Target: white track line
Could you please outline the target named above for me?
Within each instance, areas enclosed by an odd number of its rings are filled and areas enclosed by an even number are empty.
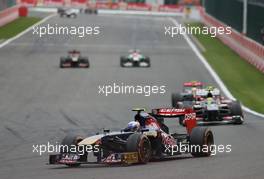
[[[217,82],[221,89],[227,97],[233,100],[235,100],[234,96],[231,93],[227,88],[223,82],[217,74],[209,64],[207,61],[200,52],[195,45],[190,39],[188,35],[187,34],[183,34],[184,39],[185,39],[195,53],[199,59],[203,64],[212,76],[216,82]],[[264,118],[264,114],[259,113],[250,109],[247,107],[243,105],[242,106],[243,110],[259,117],[260,117]],[[175,24],[173,25],[179,26],[179,24],[174,18],[170,17],[169,20]]]
[[[5,46],[15,40],[22,36],[28,32],[33,28],[31,27],[37,26],[43,23],[52,17],[56,15],[57,14],[54,14],[50,15],[38,22],[39,23],[34,24],[23,31],[15,36],[11,38],[10,38],[2,43],[0,44],[0,48],[4,47]]]

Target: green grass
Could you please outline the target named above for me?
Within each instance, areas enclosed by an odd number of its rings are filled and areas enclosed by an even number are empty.
[[[244,60],[237,54],[228,47],[224,45],[221,41],[216,38],[213,38],[208,35],[196,34],[195,36],[206,49],[206,51],[202,53],[209,63],[214,69],[218,74],[223,81],[234,96],[238,99],[246,106],[260,113],[264,113],[264,75],[260,72],[253,66],[248,63]],[[191,24],[191,26],[202,26],[202,24],[196,23]]]
[[[31,26],[37,22],[41,20],[41,18],[31,17],[19,17],[19,18],[1,27],[0,28],[0,39],[6,39],[10,38],[14,36]]]

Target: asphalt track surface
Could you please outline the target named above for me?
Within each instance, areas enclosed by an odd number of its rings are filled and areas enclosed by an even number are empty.
[[[214,133],[216,144],[232,144],[232,153],[220,153],[208,158],[193,158],[188,155],[170,160],[126,167],[112,167],[88,165],[84,165],[79,168],[70,168],[62,166],[52,166],[46,165],[48,158],[47,154],[40,156],[32,151],[32,144],[44,144],[48,142],[59,142],[68,131],[77,131],[81,133],[94,133],[104,128],[121,128],[133,119],[132,107],[148,107],[148,109],[159,107],[170,106],[170,100],[171,92],[180,91],[182,82],[190,80],[200,80],[210,84],[215,84],[213,79],[195,55],[182,36],[177,36],[173,39],[164,35],[164,25],[173,25],[168,19],[144,17],[90,16],[81,15],[76,19],[63,19],[56,17],[50,19],[45,23],[67,25],[97,25],[101,27],[101,35],[84,38],[76,38],[68,36],[48,36],[41,38],[28,33],[4,47],[0,49],[0,139],[0,173],[1,179],[56,178],[68,179],[75,178],[101,179],[132,178],[172,179],[179,178],[263,178],[264,157],[263,152],[263,138],[264,120],[249,114],[245,114],[246,122],[241,126],[217,126],[211,127]],[[154,94],[149,97],[141,95],[111,95],[106,97],[98,93],[98,85],[105,85],[113,83],[139,85],[166,85],[166,94]],[[144,54],[150,55],[152,66],[148,69],[131,69],[119,68],[119,57],[132,47],[140,48]],[[65,55],[67,50],[75,47],[90,58],[91,69],[59,69],[59,57]]]

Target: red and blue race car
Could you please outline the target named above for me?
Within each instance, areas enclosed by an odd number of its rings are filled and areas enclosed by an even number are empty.
[[[119,131],[111,132],[107,130],[100,134],[84,137],[77,134],[70,134],[63,139],[61,144],[62,148],[59,154],[49,155],[49,164],[60,164],[67,165],[71,167],[75,167],[84,164],[123,164],[146,163],[152,160],[160,160],[166,158],[170,158],[182,154],[189,153],[194,157],[207,157],[211,155],[213,149],[214,139],[213,133],[209,128],[205,127],[196,126],[196,117],[195,112],[191,109],[161,108],[157,109],[153,109],[151,113],[147,113],[142,109],[135,109],[136,113],[134,120],[129,123],[127,127]],[[180,116],[184,116],[186,127],[186,133],[170,133],[168,128],[163,121],[167,120],[176,119]],[[89,148],[89,151],[69,150],[73,148]],[[87,157],[91,155],[92,157]]]

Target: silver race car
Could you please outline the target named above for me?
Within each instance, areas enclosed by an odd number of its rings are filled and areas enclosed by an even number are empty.
[[[151,66],[150,62],[150,58],[148,56],[144,56],[139,50],[131,50],[129,54],[130,55],[125,56],[121,56],[120,61],[120,66],[123,67],[149,67]]]

